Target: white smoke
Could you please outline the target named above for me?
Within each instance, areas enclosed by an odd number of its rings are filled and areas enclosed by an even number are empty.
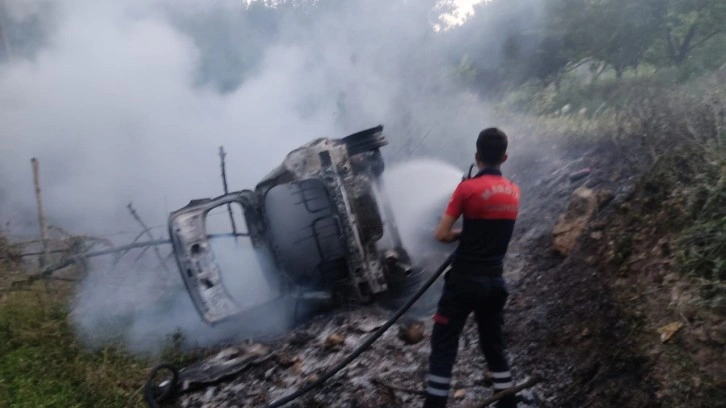
[[[435,230],[454,190],[464,175],[464,171],[446,162],[436,159],[426,159],[422,158],[403,162],[391,167],[383,176],[387,193],[390,198],[391,207],[395,215],[402,241],[410,255],[416,259],[422,257],[433,247],[438,245],[433,239]],[[448,245],[450,251],[454,246]]]
[[[280,27],[277,39],[266,46],[255,66],[233,90],[222,93],[199,77],[203,51],[196,39],[174,22],[181,15],[192,19],[195,13],[234,12],[241,7],[238,2],[69,0],[61,2],[13,0],[7,6],[12,19],[25,20],[41,14],[49,26],[42,45],[28,57],[17,57],[0,64],[0,206],[0,221],[7,222],[18,232],[37,231],[29,158],[40,159],[44,201],[50,223],[75,233],[101,235],[138,229],[125,206],[131,201],[149,225],[165,226],[169,211],[184,206],[191,199],[221,195],[217,147],[223,145],[227,152],[227,171],[231,191],[251,187],[283,159],[288,151],[316,137],[339,137],[383,122],[392,144],[385,154],[395,159],[409,139],[430,135],[430,145],[442,156],[469,161],[475,133],[488,123],[483,106],[469,96],[452,91],[448,68],[427,48],[434,31],[422,23],[430,9],[423,5],[383,0],[345,2],[318,16],[313,24],[297,21],[294,12]],[[90,334],[100,327],[124,325],[124,339],[133,350],[153,350],[168,333],[180,328],[191,342],[208,343],[231,335],[229,328],[211,329],[201,322],[178,278],[172,261],[172,279],[165,275],[152,255],[150,261],[133,266],[126,263],[108,275],[106,261],[97,261],[79,292],[75,315],[81,329]],[[239,288],[254,286],[252,279],[241,274],[231,286]],[[154,231],[159,238],[165,235],[163,228]]]

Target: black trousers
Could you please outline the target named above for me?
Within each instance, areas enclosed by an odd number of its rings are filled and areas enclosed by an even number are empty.
[[[505,355],[505,344],[502,329],[504,323],[503,310],[509,295],[504,278],[494,275],[457,274],[457,270],[451,270],[447,276],[434,320],[429,361],[427,396],[424,407],[445,407],[451,383],[453,366],[457,355],[460,336],[469,315],[473,312],[477,323],[480,348],[484,355],[493,379],[495,393],[513,386],[509,364]],[[499,401],[498,407],[516,407],[516,400],[514,396]]]

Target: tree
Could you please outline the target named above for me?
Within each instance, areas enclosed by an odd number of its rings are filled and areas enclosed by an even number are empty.
[[[720,34],[726,32],[726,1],[722,0],[669,0],[668,5],[668,10],[663,22],[664,42],[667,56],[673,64],[680,65],[689,57],[694,49],[703,45],[708,41]]]
[[[661,0],[641,0],[637,1],[623,0],[552,0],[549,4],[549,28],[561,36],[565,55],[571,63],[579,65],[586,62],[595,62],[613,67],[619,79],[627,68],[636,68],[643,60],[647,50],[652,44],[657,34],[665,8]]]
[[[547,71],[539,63],[546,60],[537,58],[543,41],[541,28],[543,23],[543,8],[539,6],[540,0],[495,0],[478,4],[473,15],[466,20],[464,24],[444,34],[444,41],[452,63],[465,67],[466,77],[469,84],[491,96],[494,92],[505,90],[509,87],[518,85],[533,77],[548,76],[541,73]]]

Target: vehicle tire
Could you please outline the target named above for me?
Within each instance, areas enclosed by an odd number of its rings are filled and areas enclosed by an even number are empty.
[[[342,138],[343,143],[346,145],[349,155],[354,155],[376,150],[388,144],[388,142],[385,138],[382,132],[384,126],[380,125],[379,126],[358,132]]]

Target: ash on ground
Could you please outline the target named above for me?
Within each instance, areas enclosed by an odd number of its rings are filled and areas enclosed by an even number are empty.
[[[341,310],[331,315],[319,318],[268,345],[271,357],[256,366],[250,368],[233,379],[184,396],[180,401],[181,407],[262,407],[291,393],[310,382],[316,380],[352,352],[389,318],[391,312],[375,307],[363,307],[350,310]],[[325,384],[286,406],[292,407],[416,407],[422,405],[430,348],[431,319],[404,318],[385,332],[371,347]],[[485,361],[479,348],[475,321],[471,317],[462,336],[454,373],[449,407],[473,406],[494,394]],[[528,401],[521,403],[522,408],[536,406],[536,387],[521,393]],[[516,356],[512,356],[514,381],[520,383],[528,379],[527,373],[520,372],[516,366]]]

